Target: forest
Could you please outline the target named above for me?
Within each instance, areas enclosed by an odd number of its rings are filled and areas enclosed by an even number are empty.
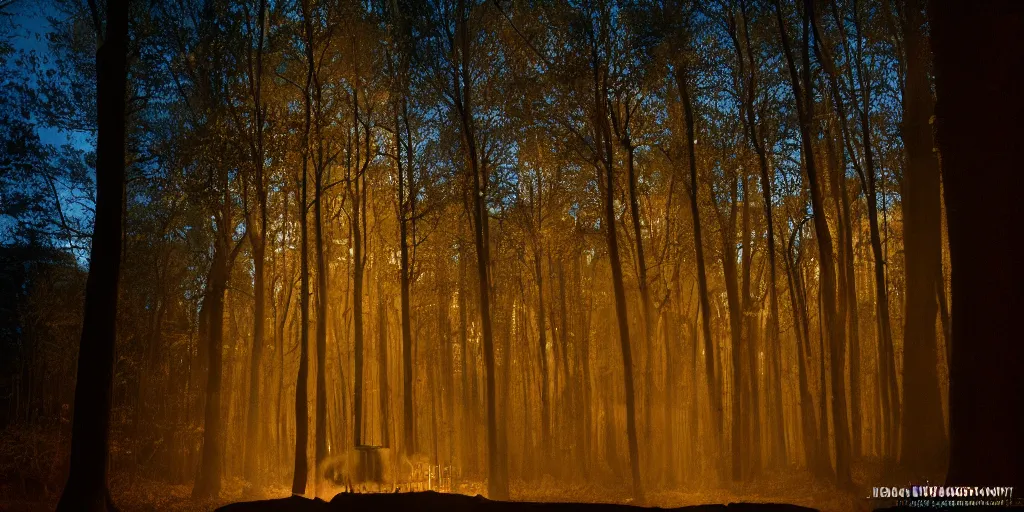
[[[661,507],[737,501],[790,503],[829,510],[869,510],[872,486],[959,484],[1024,486],[1024,347],[1019,336],[1022,303],[1020,167],[1024,3],[908,0],[250,0],[0,0],[0,508],[78,510],[204,510],[234,501],[296,495],[329,500],[339,492],[440,491],[502,500],[630,503]]]

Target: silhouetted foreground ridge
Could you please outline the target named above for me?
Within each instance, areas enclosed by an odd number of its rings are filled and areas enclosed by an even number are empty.
[[[481,496],[472,497],[458,494],[445,494],[433,492],[417,492],[413,493],[339,493],[329,503],[319,499],[311,499],[294,496],[287,498],[237,503],[218,508],[216,512],[340,512],[368,510],[409,511],[494,512],[533,511],[560,512],[580,511],[585,512],[622,512],[651,510],[706,511],[811,512],[815,509],[792,505],[736,503],[725,505],[706,505],[667,509],[657,509],[615,504],[545,503],[491,501]]]

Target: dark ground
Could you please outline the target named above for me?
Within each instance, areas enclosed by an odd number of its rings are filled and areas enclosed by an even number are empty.
[[[418,492],[414,493],[366,494],[354,493],[339,493],[329,503],[322,500],[297,497],[237,503],[218,508],[216,512],[343,512],[360,510],[474,512],[510,512],[517,511],[558,512],[637,512],[645,510],[674,510],[692,512],[702,511],[775,512],[811,512],[815,509],[792,505],[772,504],[748,504],[710,505],[668,509],[648,509],[629,505],[605,504],[507,502],[492,501],[480,496],[473,497],[457,494],[443,494],[435,492]]]
[[[413,511],[478,512],[517,512],[522,511],[555,512],[633,512],[660,510],[695,512],[703,511],[744,512],[812,512],[817,509],[785,504],[749,503],[731,503],[727,505],[704,505],[675,508],[647,508],[629,505],[588,503],[549,503],[492,501],[478,495],[474,497],[458,494],[445,494],[429,491],[410,493],[339,493],[329,503],[318,498],[312,499],[294,496],[286,498],[236,503],[217,508],[216,512],[338,512],[361,511]],[[1024,507],[959,507],[953,508],[927,507],[931,510],[1024,510]],[[875,511],[901,511],[918,509],[907,507],[886,507]]]

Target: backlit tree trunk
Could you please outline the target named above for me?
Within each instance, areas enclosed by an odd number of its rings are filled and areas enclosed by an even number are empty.
[[[128,0],[107,0],[106,33],[96,53],[97,79],[97,111],[98,133],[96,160],[96,210],[88,279],[86,285],[83,325],[79,346],[78,367],[74,403],[69,476],[57,507],[61,511],[67,510],[102,511],[115,509],[109,494],[107,480],[110,418],[113,378],[122,231],[122,199],[125,183],[125,104],[127,76]]]
[[[855,155],[852,165],[858,174],[865,194],[868,211],[870,240],[874,262],[874,271],[876,294],[876,323],[879,347],[878,370],[879,385],[881,389],[881,406],[886,444],[882,451],[884,456],[894,456],[899,422],[899,399],[897,395],[895,356],[892,339],[887,287],[881,237],[878,222],[878,216],[875,165],[875,154],[869,109],[871,96],[867,69],[864,65],[858,12],[853,12],[858,44],[856,54],[845,53],[856,61],[848,72],[848,83],[854,83],[853,72],[855,68],[860,90],[859,122],[862,132],[863,166]],[[815,34],[814,50],[826,73],[844,145],[849,154],[858,155],[851,134],[838,77],[829,48],[823,41],[824,37],[818,15],[813,12],[810,21]],[[858,327],[855,323],[856,303],[853,299],[851,321],[851,369],[853,377],[851,384],[855,404],[859,403],[859,370],[859,352]],[[854,415],[854,454],[859,453],[859,419]],[[846,49],[849,44],[842,23],[839,23],[842,44]],[[852,255],[845,262],[847,279],[851,273]],[[851,243],[844,242],[843,238],[848,240],[851,234],[841,235],[841,242],[849,248]],[[848,220],[849,214],[844,206],[842,215]],[[841,180],[840,187],[845,187],[845,180]],[[847,289],[848,295],[852,290],[855,299],[855,290]]]
[[[692,221],[699,296],[702,327],[705,373],[707,380],[708,398],[712,416],[713,447],[722,447],[721,441],[723,422],[721,377],[716,376],[716,352],[711,331],[709,294],[705,266],[703,243],[700,215],[695,148],[696,143],[695,122],[686,67],[679,67],[675,77],[684,108],[686,128],[686,143],[690,178],[688,186]]]
[[[243,470],[245,478],[251,482],[257,477],[257,453],[265,448],[259,441],[259,381],[261,357],[264,343],[266,318],[265,303],[265,259],[267,216],[267,187],[265,177],[264,126],[265,108],[262,101],[262,79],[264,32],[266,9],[266,0],[260,0],[256,27],[258,41],[255,54],[248,48],[249,75],[251,95],[253,99],[253,123],[250,151],[253,165],[252,183],[257,200],[258,221],[254,220],[247,207],[246,225],[253,259],[254,279],[253,295],[254,299],[253,342],[250,365],[249,392]]]
[[[308,164],[310,156],[310,137],[312,113],[312,90],[314,67],[313,28],[309,0],[301,0],[301,7],[306,45],[306,80],[304,90],[304,139],[301,154],[302,161],[299,185],[301,192],[298,208],[300,228],[300,343],[299,364],[296,385],[296,396],[295,400],[296,416],[295,452],[292,493],[298,495],[305,494],[308,475],[308,361],[309,289],[308,240]]]
[[[635,415],[635,399],[633,367],[625,293],[618,242],[615,213],[615,187],[614,160],[607,108],[608,88],[606,69],[602,63],[594,62],[594,86],[595,99],[594,128],[599,168],[598,182],[602,184],[603,206],[602,229],[606,237],[610,261],[618,331],[622,356],[624,379],[627,439],[633,496],[636,501],[642,503],[644,499],[643,483],[641,479],[639,455]]]
[[[476,37],[469,30],[469,11],[465,0],[457,0],[453,56],[453,80],[456,112],[459,118],[464,156],[472,185],[472,216],[477,257],[478,301],[480,312],[486,378],[488,497],[494,500],[506,500],[508,496],[507,461],[503,448],[505,431],[498,428],[494,343],[491,313],[490,257],[490,243],[486,224],[489,220],[487,201],[488,177],[481,161],[482,148],[478,147],[477,136],[473,110],[473,81],[471,77],[470,60],[471,37]]]
[[[810,23],[812,4],[810,0],[805,0],[803,13],[802,73],[798,73],[786,28],[781,6],[777,0],[776,5],[777,20],[799,119],[803,165],[808,179],[816,238],[819,255],[820,286],[819,291],[824,311],[824,322],[829,342],[831,365],[831,402],[833,413],[833,428],[835,439],[835,474],[838,485],[845,486],[850,484],[849,461],[849,436],[844,378],[844,333],[837,317],[835,268],[833,264],[833,251],[832,238],[826,219],[813,148],[813,100],[810,61]]]

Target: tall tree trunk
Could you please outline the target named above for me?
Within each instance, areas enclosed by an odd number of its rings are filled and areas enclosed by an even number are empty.
[[[403,353],[403,435],[402,451],[408,455],[415,452],[413,382],[413,359],[411,313],[410,244],[409,238],[410,224],[415,223],[415,199],[416,191],[411,133],[409,129],[407,92],[404,88],[401,103],[401,116],[395,115],[396,143],[396,157],[398,177],[398,184],[400,247],[400,279],[401,329]],[[403,148],[402,125],[404,120],[405,135],[404,148],[406,159],[403,165]],[[406,77],[408,72],[407,61],[403,58],[402,65]]]
[[[276,425],[275,434],[275,446],[278,454],[275,467],[280,467],[284,461],[286,448],[285,443],[286,420],[281,407],[284,384],[284,352],[286,327],[291,307],[291,300],[293,289],[292,275],[288,266],[286,255],[282,253],[279,257],[284,259],[282,279],[286,282],[283,286],[286,291],[283,306],[283,311],[280,316],[280,320],[276,323],[275,349],[277,357],[277,390],[275,402],[275,421]],[[284,220],[287,225],[288,200],[286,192],[284,206]]]
[[[396,27],[396,46],[398,69],[396,73],[400,98],[395,107],[394,123],[395,133],[395,151],[398,180],[398,216],[400,241],[400,284],[403,386],[403,401],[402,450],[407,456],[416,451],[414,429],[413,362],[412,331],[411,320],[410,225],[415,234],[415,201],[417,192],[414,170],[414,152],[409,117],[411,32],[397,0],[391,0],[390,6]],[[403,163],[403,151],[406,158]]]
[[[748,452],[750,474],[755,474],[759,471],[761,463],[761,431],[759,387],[759,381],[757,368],[758,352],[756,345],[755,316],[751,294],[751,271],[754,249],[751,234],[750,218],[749,179],[745,172],[742,176],[743,192],[743,202],[741,218],[742,234],[742,283],[740,292],[743,336],[743,346],[746,366],[745,377],[747,384],[747,424],[745,429],[750,437]]]
[[[523,423],[521,429],[521,446],[523,450],[522,461],[520,465],[520,475],[536,474],[536,457],[531,456],[537,451],[538,445],[532,442],[533,425],[529,403],[530,404],[532,384],[534,380],[530,364],[522,364],[519,368],[522,402],[520,408],[523,414]],[[516,319],[521,319],[517,325],[520,348],[518,360],[524,363],[531,360],[530,346],[531,342],[530,330],[524,318],[523,310],[527,309],[525,305],[527,301],[525,287],[521,286],[519,296],[523,305],[517,313]]]
[[[885,263],[878,223],[877,195],[875,182],[874,155],[869,112],[870,106],[870,90],[866,76],[867,70],[862,67],[862,55],[859,45],[857,55],[853,57],[858,78],[861,82],[861,105],[859,111],[863,148],[863,167],[854,158],[853,165],[860,178],[868,206],[870,241],[873,253],[876,294],[876,322],[879,345],[879,379],[882,390],[882,415],[885,426],[884,433],[888,442],[884,451],[886,456],[894,455],[899,421],[899,400],[897,396],[895,357],[892,340],[887,286],[885,276]],[[831,53],[823,42],[824,38],[817,15],[812,13],[810,21],[815,34],[815,51],[827,74],[844,144],[850,155],[857,155],[847,121],[847,115]],[[853,326],[851,344],[851,369],[857,365],[858,371],[852,374],[851,387],[856,405],[859,395],[859,341],[856,337],[859,332],[859,326]],[[858,453],[859,419],[854,415],[854,454]],[[858,45],[860,44],[860,22],[857,18],[858,12],[853,12],[857,31]],[[845,29],[839,24],[843,46],[848,44]],[[851,274],[852,253],[846,267],[846,273]],[[856,300],[852,305],[856,316]],[[850,83],[854,81],[851,70]],[[841,182],[840,186],[844,188],[846,182]]]
[[[626,151],[628,191],[630,206],[631,225],[636,246],[636,259],[638,286],[641,300],[641,308],[643,316],[643,328],[645,363],[644,374],[644,434],[647,439],[651,438],[652,418],[652,409],[651,402],[654,391],[653,368],[653,344],[651,331],[653,323],[646,259],[644,249],[637,189],[637,177],[635,167],[635,147],[632,142],[630,122],[631,112],[628,104],[622,125],[618,126],[616,114],[611,117],[620,140]]]
[[[57,506],[57,510],[115,510],[107,485],[110,415],[113,376],[122,229],[122,201],[125,179],[125,101],[127,85],[128,0],[107,0],[106,33],[96,54],[97,76],[97,110],[98,132],[96,172],[96,208],[93,239],[90,251],[90,266],[86,286],[83,324],[79,348],[72,431],[69,477]]]
[[[459,310],[460,362],[462,400],[462,429],[460,437],[460,458],[464,464],[469,464],[469,455],[472,451],[472,440],[475,439],[473,431],[473,408],[476,404],[471,399],[470,389],[471,383],[469,372],[471,367],[468,358],[468,318],[467,307],[468,303],[467,296],[469,292],[466,282],[467,265],[466,260],[468,256],[462,241],[460,239],[458,252],[459,264],[458,304]]]
[[[663,309],[661,324],[662,343],[665,350],[665,368],[663,385],[665,386],[665,392],[663,398],[663,422],[665,445],[666,449],[662,461],[664,467],[662,475],[662,484],[671,487],[677,483],[676,453],[674,411],[676,406],[675,387],[679,374],[684,371],[677,360],[673,337],[676,332],[674,323],[672,320],[675,313],[670,306]],[[674,285],[678,286],[678,279]]]
[[[206,391],[206,400],[204,410],[204,433],[200,468],[197,473],[192,495],[196,498],[217,498],[221,487],[221,476],[223,461],[223,437],[221,433],[221,403],[224,303],[229,271],[230,229],[218,226],[213,259],[207,285],[209,289],[204,298],[204,309],[207,309],[205,301],[209,301],[208,314],[208,365]],[[231,223],[224,214],[219,220],[227,225]]]
[[[906,76],[901,133],[906,153],[906,164],[901,191],[903,209],[906,291],[904,342],[903,412],[901,430],[900,464],[919,477],[936,476],[947,462],[945,431],[938,377],[937,290],[941,285],[941,210],[938,160],[933,152],[932,130],[929,121],[932,114],[932,101],[928,76],[928,49],[921,33],[923,1],[912,1],[905,4],[903,32],[906,55]]]
[[[316,388],[315,419],[314,492],[316,492],[320,480],[319,469],[327,457],[327,400],[326,367],[327,307],[329,296],[326,261],[324,251],[323,220],[323,181],[324,167],[322,141],[318,140],[314,178],[314,231],[317,273],[316,314]],[[317,100],[317,138],[321,137],[319,126],[320,122],[319,107],[320,103],[319,80],[315,78]]]
[[[875,257],[876,287],[880,288],[876,293],[880,299],[878,303],[878,319],[883,347],[886,352],[883,363],[887,368],[883,376],[888,404],[887,408],[891,427],[888,431],[891,440],[888,454],[893,455],[895,450],[896,429],[902,416],[897,395],[897,385],[895,364],[896,358],[891,335],[891,323],[889,319],[888,293],[885,282],[884,259],[882,259],[881,238],[878,233],[875,185],[874,153],[870,120],[870,86],[866,77],[867,72],[863,64],[863,58],[857,58],[859,69],[858,75],[862,81],[861,90],[862,103],[859,114],[863,139],[865,170],[867,177],[866,189],[869,191],[868,196],[869,225],[873,225],[874,233],[871,237]],[[862,55],[860,48],[861,42],[859,21],[857,25],[858,37],[858,55]],[[858,345],[852,345],[851,349],[859,349]],[[860,424],[855,420],[854,424],[855,428]],[[857,18],[856,11],[853,17]]]
[[[259,436],[259,381],[261,357],[264,343],[266,319],[265,302],[265,256],[267,217],[267,188],[264,177],[265,156],[263,148],[264,114],[262,99],[262,69],[266,0],[260,0],[257,25],[258,41],[254,64],[251,49],[249,55],[250,70],[249,74],[251,93],[253,101],[254,136],[250,146],[254,174],[253,178],[259,211],[259,219],[255,230],[250,225],[253,219],[248,215],[246,222],[253,260],[254,276],[253,295],[254,299],[253,344],[250,364],[249,397],[244,445],[243,476],[251,483],[257,476],[257,455],[263,448]]]
[[[550,386],[549,381],[547,326],[546,309],[544,298],[544,283],[543,260],[544,255],[542,235],[543,225],[542,226],[544,200],[542,174],[538,168],[536,193],[530,188],[530,198],[534,211],[535,221],[531,221],[532,227],[534,248],[533,252],[535,281],[537,286],[537,305],[538,357],[541,379],[539,394],[541,407],[540,454],[542,472],[548,471],[548,465],[551,446],[551,423],[549,401]],[[550,266],[550,253],[548,257]]]
[[[353,262],[351,257],[345,259],[345,287],[344,298],[341,309],[342,313],[334,316],[334,333],[344,332],[344,343],[335,336],[336,354],[336,368],[338,368],[341,385],[336,395],[336,406],[341,417],[346,418],[351,417],[348,403],[349,389],[349,381],[345,377],[346,360],[344,358],[345,353],[343,345],[347,348],[351,339],[351,331],[349,330],[351,309],[352,271]],[[336,444],[343,447],[348,445],[348,430],[339,427],[336,434]],[[353,247],[351,225],[346,231],[346,247]]]
[[[314,69],[313,28],[309,0],[302,0],[301,5],[306,45],[306,62],[307,70],[304,94],[304,136],[300,182],[301,196],[298,209],[300,228],[300,341],[299,365],[296,386],[296,397],[295,401],[296,415],[295,454],[292,493],[296,495],[305,494],[308,475],[308,353],[309,301],[308,222],[308,165],[310,157],[310,138],[312,111],[311,89],[313,81]]]
[[[488,221],[485,186],[487,177],[482,175],[476,161],[477,155],[475,150],[470,150],[473,172],[474,222],[477,256],[477,275],[479,290],[479,300],[486,376],[488,468],[488,492],[490,499],[503,500],[508,498],[507,476],[503,458],[499,452],[499,429],[497,423],[497,416],[494,344],[490,307],[489,262],[489,241],[486,236],[483,224]]]
[[[945,362],[948,370],[951,359],[950,357],[951,345],[951,324],[949,308],[945,286],[945,275],[943,272],[937,280],[936,293],[938,298],[939,312],[944,344],[944,352]]]
[[[746,81],[743,99],[743,110],[741,118],[746,136],[757,156],[760,174],[760,184],[766,227],[767,249],[770,279],[768,292],[770,301],[768,324],[767,356],[769,368],[768,375],[770,388],[768,406],[771,410],[773,421],[769,428],[772,439],[771,446],[771,465],[780,465],[785,461],[786,455],[785,424],[782,397],[781,343],[779,337],[778,308],[775,245],[775,231],[772,207],[772,180],[768,160],[755,109],[755,100],[758,84],[758,65],[755,59],[749,30],[746,0],[741,0],[740,20],[743,30],[743,44],[741,48],[739,30],[733,30],[733,38],[737,53],[737,60],[741,77]],[[749,72],[745,69],[749,64]]]
[[[402,176],[403,168],[400,155],[398,168],[399,176],[398,185],[399,189],[400,262],[401,327],[403,354],[403,442],[402,449],[408,456],[416,450],[413,425],[414,411],[413,388],[413,357],[412,344],[410,274],[409,236],[408,231],[409,219],[415,212],[406,212],[406,202],[412,203],[411,197],[415,192],[411,189],[408,193],[409,199],[404,185],[408,179],[410,190],[414,179],[410,161],[405,169],[406,177]],[[410,146],[412,142],[406,141]]]
[[[561,354],[560,362],[561,384],[559,395],[568,414],[559,416],[560,421],[556,427],[562,435],[563,446],[571,444],[572,440],[571,427],[565,419],[572,414],[573,394],[573,385],[570,368],[571,356],[564,332],[559,336],[555,328],[555,322],[551,321],[548,328],[552,331],[552,343],[557,345]],[[549,288],[552,299],[548,302],[549,308],[549,318],[556,318],[554,299],[554,270],[556,266],[552,260],[553,250],[547,252],[549,278],[552,283]],[[560,470],[572,468],[557,468]]]
[[[1019,373],[1024,364],[1024,344],[1020,343],[1019,315],[1023,307],[1024,272],[1018,253],[1003,245],[1021,239],[1024,213],[1020,199],[1019,148],[1023,136],[1020,121],[1024,116],[1024,97],[1020,95],[1021,69],[1011,64],[1024,60],[1020,34],[1024,32],[1024,3],[1004,0],[979,4],[933,1],[929,3],[930,29],[935,68],[937,141],[940,152],[948,220],[952,285],[952,348],[950,374],[950,462],[947,484],[1024,486],[1024,442],[1019,434],[1024,430],[1024,382]]]
[[[295,401],[296,413],[295,457],[292,490],[293,494],[300,495],[304,494],[308,475],[308,455],[307,451],[308,437],[308,339],[309,305],[308,232],[306,208],[308,203],[306,178],[307,172],[307,159],[308,155],[304,155],[302,167],[301,190],[301,199],[299,203],[300,229],[300,334],[300,349]]]
[[[581,462],[584,472],[584,477],[588,476],[590,465],[594,451],[594,440],[593,431],[594,425],[593,416],[594,406],[591,373],[590,348],[590,333],[592,314],[593,300],[587,301],[584,308],[583,279],[584,265],[582,261],[582,251],[573,258],[576,269],[577,284],[574,288],[576,293],[578,309],[580,313],[578,330],[579,334],[582,372],[582,397],[584,406],[581,420],[583,427],[583,458]]]
[[[470,50],[469,15],[465,0],[458,0],[456,25],[457,39],[453,58],[458,59],[454,64],[455,103],[461,126],[463,149],[472,184],[474,233],[477,257],[477,275],[479,290],[479,303],[486,377],[488,488],[488,497],[493,500],[506,500],[508,496],[507,463],[504,451],[500,448],[505,444],[499,437],[505,436],[504,429],[498,429],[494,342],[492,323],[489,268],[490,264],[490,243],[486,224],[489,219],[487,203],[487,187],[489,179],[481,159],[482,149],[477,147],[476,132],[473,110],[473,86],[470,67]]]
[[[863,428],[861,416],[864,409],[862,405],[861,376],[861,358],[859,320],[859,305],[854,256],[853,237],[854,225],[852,217],[845,173],[840,172],[839,181],[841,203],[845,228],[842,235],[843,257],[842,265],[845,272],[846,288],[846,299],[848,311],[850,370],[850,380],[851,408],[853,412],[851,425],[852,431],[852,456],[857,459],[863,452],[862,432]]]
[[[707,380],[708,398],[712,416],[712,432],[714,437],[713,446],[720,448],[723,423],[721,378],[716,375],[715,369],[716,353],[711,331],[709,294],[706,273],[700,216],[695,147],[696,143],[694,126],[695,122],[686,67],[680,67],[675,76],[684,108],[686,129],[686,144],[690,175],[689,190],[695,252],[703,338],[705,373]]]
[[[246,426],[245,449],[243,465],[243,474],[250,483],[257,477],[257,458],[262,446],[259,440],[259,377],[261,370],[260,365],[265,336],[265,274],[264,270],[265,254],[263,240],[256,243],[251,243],[254,267],[254,318],[253,345],[250,362],[249,397]]]
[[[818,444],[813,413],[813,400],[810,393],[808,372],[809,348],[809,331],[806,306],[801,293],[802,286],[799,276],[799,258],[792,258],[792,249],[795,240],[802,228],[802,223],[791,233],[790,240],[785,253],[785,267],[787,278],[796,340],[798,384],[799,393],[803,451],[807,467],[815,473],[823,465],[822,456],[818,451]]]
[[[833,425],[835,440],[835,476],[839,486],[848,486],[851,482],[849,468],[849,433],[844,376],[844,332],[837,318],[835,267],[833,265],[833,250],[832,239],[826,218],[813,150],[813,92],[810,65],[810,21],[813,5],[810,0],[805,0],[803,13],[802,78],[798,74],[786,29],[780,3],[776,0],[777,20],[795,99],[800,125],[803,162],[808,179],[816,238],[819,254],[820,290],[824,311],[824,321],[829,339],[831,370]]]
[[[231,238],[235,227],[231,213],[232,205],[229,177],[226,172],[220,172],[218,177],[220,198],[219,211],[215,214],[216,224],[214,236],[214,250],[203,307],[207,312],[208,365],[204,411],[204,428],[200,467],[197,472],[192,494],[194,498],[215,498],[219,495],[223,465],[224,435],[222,431],[221,401],[223,340],[225,297],[232,264],[241,246],[241,240],[235,244]]]
[[[868,185],[866,194],[868,210],[869,234],[874,264],[874,279],[876,302],[876,317],[880,355],[879,366],[883,420],[886,427],[884,429],[886,444],[884,451],[885,457],[893,457],[896,453],[896,443],[900,421],[900,410],[895,363],[895,352],[893,344],[885,266],[886,260],[883,254],[879,224],[874,172],[867,171]]]
[[[538,341],[538,354],[541,377],[540,399],[541,407],[541,450],[540,454],[542,470],[547,472],[550,450],[551,424],[549,404],[549,375],[547,345],[545,315],[545,307],[543,289],[543,277],[541,251],[539,247],[541,241],[537,241],[538,248],[534,254],[534,258],[538,303],[537,315]]]
[[[300,333],[300,349],[295,401],[296,413],[295,458],[292,489],[292,493],[298,495],[305,494],[308,472],[308,455],[307,451],[308,439],[308,343],[309,305],[308,237],[307,204],[307,165],[308,155],[304,155],[302,167],[301,192],[301,199],[299,203],[300,227]]]
[[[390,437],[391,433],[389,395],[390,397],[390,386],[388,378],[388,323],[386,303],[386,298],[381,280],[378,281],[378,376],[379,384],[378,389],[381,424],[381,446],[390,447]]]
[[[449,480],[451,476],[450,470],[454,465],[455,442],[454,429],[455,417],[454,362],[455,344],[450,320],[452,296],[451,274],[447,271],[437,274],[439,278],[444,277],[439,284],[442,299],[438,303],[438,322],[443,346],[441,350],[442,360],[438,370],[443,377],[441,383],[443,391],[444,415],[443,420],[446,430],[444,439],[447,450],[446,463],[449,469]],[[447,251],[438,251],[439,269],[448,264],[451,254]]]
[[[827,379],[827,371],[825,341],[825,327],[823,298],[819,286],[819,292],[816,297],[817,307],[818,344],[819,410],[818,433],[819,449],[822,454],[830,453],[831,447],[829,432],[828,396],[835,391],[830,389]],[[828,459],[826,458],[821,466],[823,475],[829,472]],[[806,284],[809,280],[808,276],[804,276],[801,281]],[[831,364],[832,360],[830,356],[827,361]],[[806,288],[804,292],[806,305]]]
[[[731,476],[734,483],[742,480],[744,476],[743,462],[746,458],[745,432],[748,420],[743,402],[743,388],[747,383],[742,371],[742,357],[745,349],[743,341],[742,322],[742,314],[739,293],[735,234],[736,230],[736,214],[738,198],[738,179],[733,177],[731,187],[729,213],[727,219],[719,213],[718,217],[720,226],[722,247],[722,262],[727,298],[731,347],[730,355],[732,387],[731,397],[731,419],[730,423],[731,439]],[[710,196],[714,197],[713,189]]]
[[[276,436],[276,445],[278,452],[278,468],[286,459],[287,446],[285,440],[287,432],[287,415],[283,414],[281,406],[284,387],[284,377],[285,367],[284,352],[286,331],[292,304],[292,299],[294,288],[292,269],[288,264],[287,252],[281,252],[279,256],[282,260],[283,273],[282,274],[284,299],[283,300],[283,311],[277,324],[276,347],[278,367],[277,373],[278,377],[276,399],[276,419],[277,423]],[[287,226],[289,222],[289,192],[285,189],[283,205],[283,225]],[[282,234],[283,239],[287,239],[287,234]]]
[[[845,162],[841,142],[837,148],[833,141],[842,139],[833,126],[826,131],[829,135],[829,140],[824,143],[827,159],[827,174],[830,182],[829,187],[835,212],[838,241],[837,275],[838,295],[837,321],[843,321],[849,330],[851,407],[853,413],[851,417],[852,441],[852,456],[857,457],[861,451],[860,442],[861,423],[860,410],[859,348],[858,339],[859,332],[858,325],[856,283],[853,266],[852,224],[846,185]],[[844,121],[834,120],[833,125]]]
[[[363,283],[365,260],[363,243],[364,239],[363,227],[361,219],[365,212],[365,173],[360,169],[359,108],[358,88],[353,95],[355,143],[356,151],[355,173],[350,175],[349,184],[352,203],[351,228],[353,233],[353,309],[354,331],[354,365],[353,422],[354,443],[357,447],[363,444],[363,372],[364,332],[363,317],[364,313],[363,290]],[[366,132],[367,144],[369,143],[370,134]],[[364,157],[369,160],[370,154]]]
[[[608,96],[608,80],[605,69],[601,68],[601,63],[595,62],[594,90],[595,94],[595,128],[598,152],[603,153],[598,159],[602,169],[598,169],[604,176],[598,176],[599,184],[603,182],[603,200],[604,216],[601,223],[606,236],[610,260],[619,337],[622,356],[624,378],[627,438],[633,495],[636,501],[642,503],[644,499],[643,483],[641,479],[639,453],[635,417],[635,398],[632,355],[629,334],[629,324],[622,271],[616,230],[614,159],[607,108]]]

